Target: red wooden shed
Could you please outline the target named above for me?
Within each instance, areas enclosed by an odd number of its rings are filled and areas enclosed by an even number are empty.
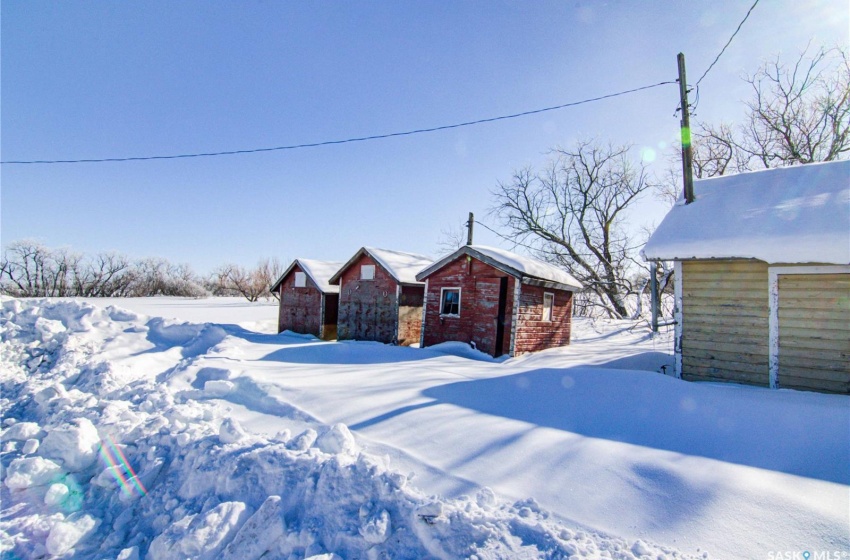
[[[280,301],[279,308],[278,333],[288,329],[294,332],[314,335],[327,341],[337,338],[337,325],[339,294],[339,287],[328,283],[329,279],[342,263],[304,259],[296,259],[286,270],[271,288],[271,292],[278,292]]]
[[[415,277],[426,282],[421,343],[423,347],[449,341],[469,342],[480,350],[495,357],[505,354],[516,355],[569,344],[570,336],[573,292],[583,288],[577,280],[559,268],[535,259],[501,249],[468,244],[424,269]]]
[[[374,341],[407,345],[420,342],[424,283],[416,281],[416,273],[433,262],[431,258],[421,255],[377,248],[363,247],[333,275],[329,282],[339,286],[339,305],[338,336],[340,340],[348,339]]]

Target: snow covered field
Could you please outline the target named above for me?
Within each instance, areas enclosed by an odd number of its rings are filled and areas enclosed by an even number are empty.
[[[458,343],[420,350],[369,343],[328,343],[293,334],[275,335],[276,305],[233,299],[4,300],[0,314],[0,404],[3,419],[0,548],[4,558],[62,556],[89,558],[476,558],[775,558],[808,550],[841,556],[850,550],[850,399],[845,396],[682,382],[658,372],[672,361],[668,334],[651,339],[642,325],[577,321],[572,347],[506,360],[493,360]]]

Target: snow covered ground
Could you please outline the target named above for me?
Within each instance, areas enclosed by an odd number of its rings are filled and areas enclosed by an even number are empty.
[[[86,558],[607,558],[778,558],[780,554],[850,553],[850,400],[846,396],[683,382],[658,373],[671,360],[669,335],[651,339],[639,324],[577,322],[572,347],[506,360],[493,360],[458,343],[420,350],[369,343],[328,343],[293,334],[274,335],[277,306],[230,299],[4,300],[0,314],[0,409],[2,413],[0,551],[4,558],[62,556]]]

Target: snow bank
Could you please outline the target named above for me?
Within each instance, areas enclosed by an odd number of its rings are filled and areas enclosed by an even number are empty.
[[[226,336],[218,326],[167,323],[74,302],[3,300],[0,312],[0,406],[6,431],[3,438],[0,532],[0,554],[23,558],[71,555],[77,558],[381,558],[640,558],[684,558],[675,550],[565,527],[531,500],[502,504],[489,489],[450,501],[422,494],[384,460],[363,452],[346,426],[315,424],[292,439],[286,431],[271,439],[247,433],[216,400],[191,400],[187,394],[214,395],[239,388],[227,370],[206,371],[201,391],[183,393],[158,380],[191,367],[198,355]],[[24,438],[41,442],[25,457],[17,444]],[[292,426],[303,426],[304,418],[292,418]],[[144,346],[156,359],[135,350]]]
[[[429,346],[428,350],[444,354],[448,354],[475,360],[492,362],[499,361],[504,361],[504,359],[495,358],[475,348],[469,344],[463,342],[449,341]]]

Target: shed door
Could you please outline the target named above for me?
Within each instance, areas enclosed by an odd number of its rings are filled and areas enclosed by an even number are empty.
[[[318,334],[318,321],[320,299],[315,290],[302,288],[282,289],[281,300],[280,330],[291,330],[298,333],[313,334]]]
[[[461,299],[461,317],[467,308],[473,311],[473,338],[479,350],[496,357],[503,355],[503,339],[507,290],[507,278],[495,278],[476,278],[474,300],[468,302]]]
[[[332,340],[337,338],[338,334],[337,328],[338,318],[339,298],[339,294],[326,294],[324,297],[324,313],[321,338],[325,340]]]
[[[850,393],[850,274],[779,274],[778,279],[779,350],[778,355],[778,383],[779,387]]]
[[[355,290],[351,293],[349,306],[351,311],[349,328],[350,330],[349,336],[356,340],[375,341],[380,340],[378,329],[378,325],[379,309],[378,302],[373,290],[367,289]]]

